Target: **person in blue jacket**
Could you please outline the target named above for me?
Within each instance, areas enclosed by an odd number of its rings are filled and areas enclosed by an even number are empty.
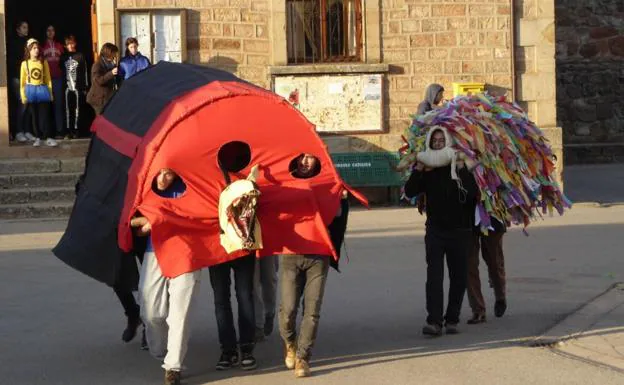
[[[119,66],[119,77],[121,81],[126,80],[141,71],[149,67],[151,64],[148,58],[141,54],[138,50],[139,45],[137,39],[133,37],[129,37],[126,41],[126,49],[125,56],[121,60]]]

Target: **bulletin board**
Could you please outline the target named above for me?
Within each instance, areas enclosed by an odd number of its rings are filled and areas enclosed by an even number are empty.
[[[286,99],[297,108],[315,125],[318,132],[325,133],[377,133],[384,132],[383,117],[383,105],[384,101],[383,92],[384,78],[382,74],[334,74],[330,75],[303,75],[275,76],[273,80],[273,91]]]

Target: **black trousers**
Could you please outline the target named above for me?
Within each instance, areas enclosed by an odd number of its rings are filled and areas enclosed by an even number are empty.
[[[428,227],[425,235],[427,270],[426,295],[426,305],[428,314],[427,323],[443,325],[443,321],[453,324],[458,323],[462,304],[467,282],[467,259],[470,248],[471,230],[445,230]],[[443,283],[444,279],[444,264],[445,256],[449,273],[450,283],[446,313],[443,317],[444,297]]]
[[[44,102],[40,103],[26,103],[26,112],[25,116],[27,125],[31,124],[33,128],[33,134],[37,137],[44,140],[50,137],[53,137],[50,130],[51,128],[50,103]]]
[[[253,353],[255,342],[255,314],[253,296],[253,280],[255,268],[255,255],[251,254],[209,268],[210,279],[214,294],[215,313],[216,317],[220,344],[223,351],[228,352],[236,350],[237,344],[236,333],[231,301],[231,272],[234,271],[234,279],[235,293],[238,305],[238,322],[241,353]]]

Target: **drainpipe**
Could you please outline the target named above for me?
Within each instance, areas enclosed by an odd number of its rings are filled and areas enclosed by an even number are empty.
[[[511,58],[511,73],[512,77],[511,92],[512,98],[514,102],[517,102],[516,87],[517,78],[516,73],[516,67],[515,63],[516,59],[515,55],[516,51],[516,28],[515,11],[515,7],[514,0],[510,0],[510,13],[511,39],[511,48],[510,52]]]

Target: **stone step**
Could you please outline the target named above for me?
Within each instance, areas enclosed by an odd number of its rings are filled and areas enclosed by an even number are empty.
[[[0,175],[32,174],[45,173],[71,173],[82,172],[84,168],[84,158],[80,157],[75,158],[61,159],[48,159],[44,158],[26,159],[4,159],[0,160]]]
[[[78,173],[68,172],[66,173],[54,173],[30,174],[0,175],[0,189],[24,188],[31,187],[73,187],[82,173]]]
[[[73,206],[73,202],[46,202],[44,203],[33,203],[4,205],[0,205],[0,219],[15,219],[38,218],[64,218],[69,216]]]
[[[0,205],[8,205],[34,203],[57,202],[73,202],[75,198],[75,193],[73,185],[72,187],[45,187],[19,188],[0,190]]]

